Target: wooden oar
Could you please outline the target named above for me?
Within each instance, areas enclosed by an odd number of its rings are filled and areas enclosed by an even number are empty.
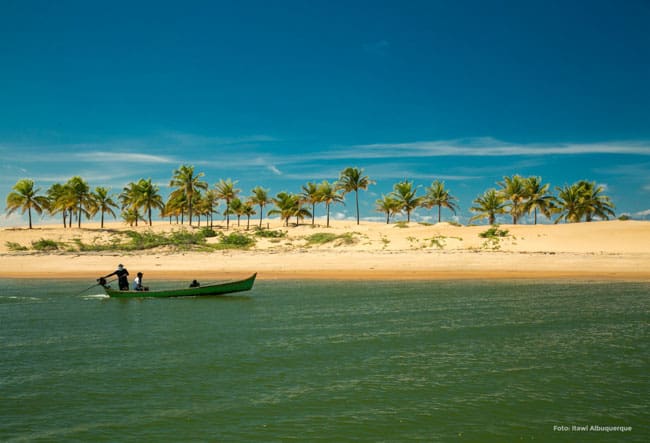
[[[74,295],[74,296],[78,296],[87,291],[95,287],[95,286],[99,286],[102,284],[100,283],[96,283]],[[103,283],[106,284],[116,281],[116,279]]]

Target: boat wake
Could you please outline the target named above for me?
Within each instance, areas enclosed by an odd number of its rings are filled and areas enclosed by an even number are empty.
[[[90,300],[95,299],[102,299],[111,298],[106,294],[92,294],[88,295],[85,295],[81,298]]]

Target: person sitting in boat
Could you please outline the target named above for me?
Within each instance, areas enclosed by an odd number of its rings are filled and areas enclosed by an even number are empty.
[[[136,277],[133,282],[133,290],[138,291],[143,291],[145,290],[142,284],[143,273],[142,272],[138,272]]]
[[[129,275],[128,271],[122,264],[118,264],[117,270],[97,280],[105,279],[104,280],[114,275],[118,276],[118,285],[120,290],[124,291],[128,291],[129,289],[128,275]]]
[[[200,287],[200,283],[195,279],[191,282],[190,287],[191,288]]]

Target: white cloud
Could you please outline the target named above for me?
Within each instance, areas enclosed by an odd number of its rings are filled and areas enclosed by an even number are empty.
[[[576,143],[518,144],[505,142],[489,137],[480,138],[402,143],[369,144],[357,145],[326,151],[314,156],[323,159],[370,159],[418,157],[461,156],[524,156],[555,155],[606,154],[650,155],[650,141],[626,142]]]
[[[178,160],[165,156],[128,152],[106,152],[97,151],[93,152],[85,152],[73,154],[74,157],[84,161],[109,162],[113,162],[117,161],[123,163],[123,162],[134,163],[153,163],[157,164],[178,163]]]

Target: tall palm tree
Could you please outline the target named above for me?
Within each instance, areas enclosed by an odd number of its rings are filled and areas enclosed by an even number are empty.
[[[250,202],[255,205],[258,205],[260,209],[260,218],[259,227],[262,227],[263,214],[263,210],[266,205],[272,202],[268,194],[268,190],[261,187],[262,186],[258,186],[252,189],[252,193],[249,199]]]
[[[208,184],[200,179],[205,175],[201,172],[195,174],[193,166],[181,165],[178,169],[173,171],[173,176],[170,182],[169,186],[181,190],[186,195],[188,203],[189,223],[191,227],[192,223],[192,213],[194,198],[193,199],[195,193],[200,190],[207,190]]]
[[[29,179],[21,179],[12,187],[13,191],[8,194],[6,200],[7,207],[6,208],[7,215],[10,215],[20,208],[22,214],[28,211],[28,217],[29,229],[33,229],[32,222],[32,208],[37,214],[41,214],[43,210],[47,208],[48,204],[48,200],[45,196],[39,195],[40,188],[34,188],[34,181]]]
[[[315,223],[315,212],[316,204],[321,203],[321,195],[319,191],[319,186],[315,183],[309,182],[302,186],[303,191],[301,195],[304,202],[312,205],[312,227]]]
[[[470,222],[476,220],[484,218],[488,218],[488,223],[492,225],[496,223],[496,215],[505,213],[505,206],[504,197],[494,189],[489,189],[482,195],[476,198],[473,202],[476,206],[471,207],[470,211],[479,213],[470,219]]]
[[[225,211],[227,224],[226,229],[229,229],[229,224],[230,204],[232,200],[236,198],[241,190],[236,188],[237,181],[233,181],[229,178],[226,180],[221,179],[215,186],[216,191],[219,198],[226,201],[226,209]]]
[[[93,208],[91,214],[93,217],[99,211],[101,215],[101,229],[105,228],[104,227],[104,214],[111,214],[115,219],[116,215],[113,209],[119,207],[109,194],[109,189],[102,187],[96,187],[94,192],[92,193],[93,203]]]
[[[326,227],[330,227],[330,208],[333,203],[344,203],[344,197],[339,193],[337,188],[327,181],[325,179],[318,187],[318,192],[320,196],[320,201],[325,203],[327,216],[326,221]]]
[[[441,207],[445,207],[452,211],[455,216],[458,207],[456,201],[457,201],[456,197],[452,196],[449,191],[445,187],[444,182],[440,182],[439,180],[435,180],[430,187],[426,188],[426,196],[424,199],[424,203],[425,207],[430,208],[434,206],[438,206],[438,223],[441,223]]]
[[[143,209],[147,215],[149,226],[152,226],[152,210],[155,209],[164,210],[164,204],[157,185],[153,184],[150,178],[148,180],[140,179],[137,184],[135,190],[135,199],[134,203],[135,207]]]
[[[527,191],[528,199],[525,204],[524,210],[528,213],[534,210],[534,224],[537,224],[537,211],[539,210],[542,214],[548,218],[550,218],[554,207],[555,198],[549,192],[550,184],[542,184],[541,177],[535,177],[533,176],[526,179],[525,184]]]
[[[496,183],[501,187],[500,191],[505,199],[510,202],[509,206],[509,212],[511,215],[513,224],[517,224],[518,220],[524,212],[525,204],[529,197],[528,190],[525,179],[518,175],[515,175],[511,177],[504,177],[504,181]]]
[[[355,167],[348,167],[341,172],[339,177],[338,186],[343,190],[344,194],[354,191],[355,193],[356,212],[357,224],[358,225],[360,220],[359,209],[358,190],[367,190],[370,185],[375,183],[374,181],[370,180],[368,176],[363,176],[363,170]]]
[[[399,208],[407,213],[407,222],[410,222],[410,216],[412,211],[421,205],[422,199],[421,197],[416,197],[417,189],[413,187],[413,182],[409,182],[405,180],[394,185],[394,189],[390,196],[399,202],[400,202],[401,208]]]
[[[386,214],[386,223],[389,224],[391,216],[400,212],[402,206],[400,202],[393,197],[389,196],[382,195],[381,199],[376,200],[376,208],[378,212],[382,212]]]
[[[587,223],[593,220],[594,216],[604,220],[608,220],[610,216],[615,217],[614,206],[610,198],[602,194],[604,187],[598,185],[594,182],[583,181],[578,182],[578,185],[582,187],[583,193],[583,214]]]
[[[78,228],[81,228],[81,222],[82,214],[85,214],[88,218],[93,204],[90,188],[87,182],[78,176],[74,176],[67,183],[70,188],[75,201],[77,214]]]

